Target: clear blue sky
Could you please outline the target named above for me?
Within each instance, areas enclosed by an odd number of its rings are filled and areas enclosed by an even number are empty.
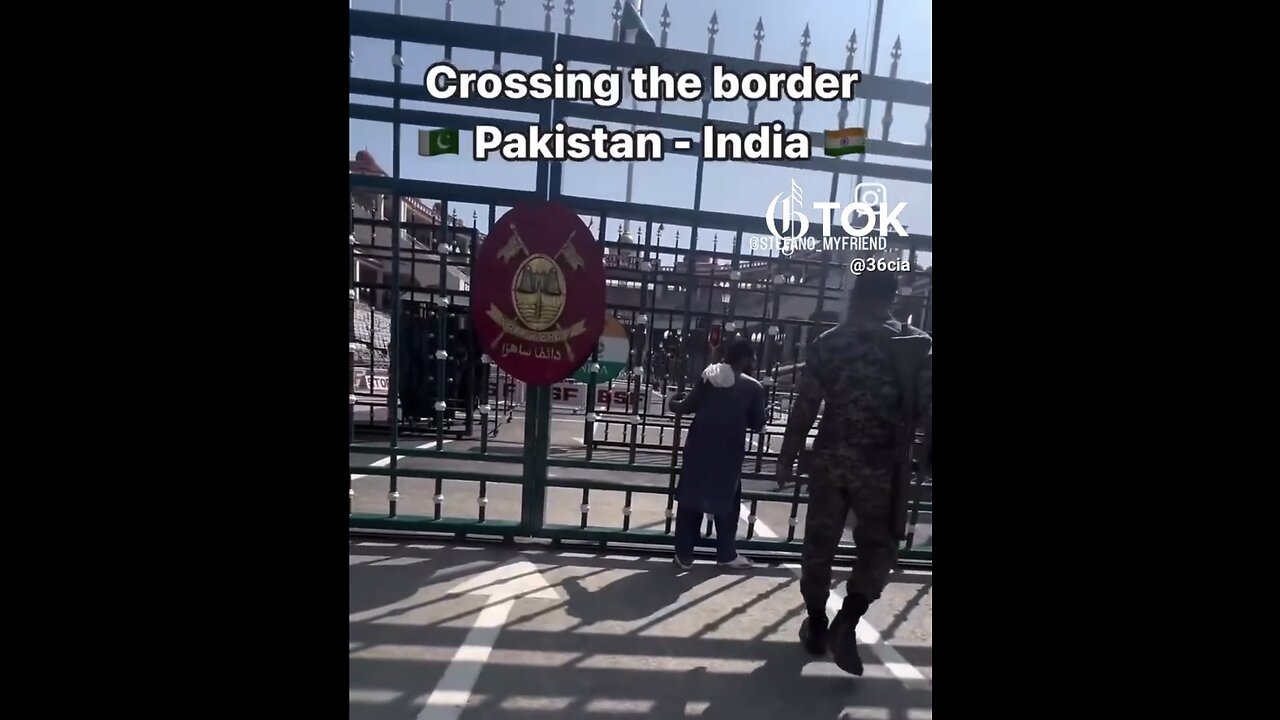
[[[762,17],[765,31],[761,59],[794,65],[799,59],[801,35],[807,21],[811,37],[808,59],[821,67],[843,69],[849,35],[856,29],[859,45],[853,68],[869,72],[874,0],[667,0],[671,16],[668,47],[706,52],[708,19],[715,10],[720,25],[715,44],[716,54],[751,58],[755,49],[754,26]],[[792,177],[803,187],[806,203],[829,198],[831,174],[749,164],[716,162],[705,164],[702,209],[760,216],[774,195],[788,189]],[[401,175],[408,178],[533,190],[536,164],[471,160],[471,132],[461,133],[461,154],[424,158],[417,155],[417,126],[402,126]],[[901,35],[900,78],[929,82],[932,78],[932,0],[885,0],[877,74],[888,75],[893,40]],[[696,157],[668,155],[661,163],[636,163],[632,199],[640,203],[689,208],[693,207]],[[627,163],[588,161],[565,164],[563,191],[567,194],[623,200]],[[911,233],[932,234],[932,185],[880,179],[887,186],[890,202],[908,202],[900,217]],[[353,37],[353,76],[393,81],[392,41]],[[390,124],[351,120],[348,154],[367,148],[389,174],[392,168],[392,129]],[[611,38],[613,0],[576,0],[572,34]],[[503,26],[542,30],[544,26],[543,0],[507,0],[502,10]],[[925,108],[897,105],[890,139],[915,144],[924,143]],[[420,45],[405,45],[402,81],[417,84],[428,65],[443,59],[443,48]],[[805,105],[800,127],[816,132],[837,127],[838,103],[810,102]],[[454,20],[492,25],[495,15],[493,0],[454,0]],[[792,101],[759,103],[756,123],[780,119],[790,128],[793,117]],[[493,52],[454,49],[453,63],[465,69],[492,69]],[[747,101],[711,102],[710,118],[747,122]],[[404,15],[443,18],[445,0],[403,0]],[[661,0],[644,0],[642,15],[655,40],[660,36]],[[537,70],[538,59],[503,53],[502,69]],[[354,0],[354,9],[393,13],[395,0]],[[701,103],[664,103],[663,113],[700,116]],[[458,205],[458,215],[469,224],[473,210],[478,213],[480,230],[487,231],[487,207]],[[873,102],[868,135],[880,139],[884,103]],[[678,230],[682,247],[688,247],[689,228],[666,226],[661,243],[671,246]],[[405,108],[458,113],[467,110],[437,103],[405,102]],[[872,162],[930,168],[932,163],[868,155]],[[850,102],[848,126],[861,125],[864,101]],[[837,199],[848,202],[855,177],[842,177]],[[555,0],[552,30],[563,31],[563,0]],[[709,250],[716,230],[701,228],[698,246]],[[390,106],[391,100],[352,95],[352,102]],[[484,110],[493,117],[533,121],[533,116]],[[612,220],[605,229],[607,239],[615,239],[621,223]],[[733,235],[720,232],[719,249],[728,250]],[[931,264],[928,254],[921,254],[923,264]]]

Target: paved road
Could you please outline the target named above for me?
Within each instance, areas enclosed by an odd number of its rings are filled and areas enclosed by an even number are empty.
[[[472,459],[400,458],[396,467],[443,472],[484,472],[495,480],[486,484],[486,520],[519,520],[521,511],[521,489],[518,484],[524,456],[524,419],[518,414],[509,422],[501,423],[498,435],[487,440],[483,455],[480,441],[448,439],[443,450],[471,455]],[[586,459],[583,418],[566,413],[553,415],[549,456],[553,464],[549,471],[550,479],[600,479],[642,487],[669,488],[672,482],[672,450],[638,450],[632,463],[629,449],[593,450],[591,460],[618,463],[619,469],[604,470],[555,467],[556,459]],[[547,494],[546,523],[580,525],[582,504],[589,504],[588,525],[622,529],[625,492],[592,490],[584,501],[582,489],[549,487]],[[803,538],[805,507],[797,504],[793,522],[791,502],[760,502],[755,510],[759,521],[755,533],[786,538],[794,521],[795,538]],[[435,516],[436,479],[400,477],[397,484],[399,515]],[[441,517],[475,518],[480,507],[478,482],[446,479],[441,480]],[[389,477],[355,475],[352,484],[356,494],[353,506],[355,512],[385,514],[388,510]],[[667,498],[663,495],[634,492],[631,501],[631,529],[666,527]],[[351,454],[352,468],[377,464],[386,468],[390,458],[385,454]],[[916,547],[931,544],[931,515],[922,516],[916,540]],[[435,449],[434,438],[419,437],[401,440],[402,447]],[[671,446],[671,432],[658,433],[649,427],[645,441]],[[773,491],[773,481],[745,480],[744,487],[749,490]],[[624,426],[614,425],[608,431],[609,440],[630,440]],[[746,472],[756,472],[756,459],[749,455],[743,467]],[[765,459],[760,471],[772,475],[774,463]],[[739,527],[739,538],[747,535],[746,511]],[[606,439],[605,428],[596,427],[596,438]],[[640,466],[662,471],[654,473],[637,470]],[[385,447],[385,439],[368,444]]]
[[[802,719],[932,720],[931,573],[899,573],[867,617],[863,638],[879,636],[879,642],[860,647],[867,673],[859,679],[844,674],[830,662],[811,659],[800,648],[796,637],[803,613],[794,567],[770,566],[731,572],[701,562],[689,573],[678,574],[666,558],[616,554],[553,552],[541,546],[490,547],[353,542],[350,549],[349,618],[349,716],[354,720],[598,720],[611,717],[701,718],[705,720]],[[484,581],[480,574],[496,572],[504,579]]]

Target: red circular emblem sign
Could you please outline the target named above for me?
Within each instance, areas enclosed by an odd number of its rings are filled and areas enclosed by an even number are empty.
[[[470,305],[475,329],[484,352],[513,377],[531,385],[548,385],[568,378],[593,352],[604,327],[605,281],[602,250],[584,222],[567,207],[553,202],[515,206],[498,220],[477,252]]]

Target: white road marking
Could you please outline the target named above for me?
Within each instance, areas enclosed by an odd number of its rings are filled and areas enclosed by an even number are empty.
[[[880,633],[863,618],[859,620],[856,630],[857,640],[868,647],[881,663],[892,675],[900,680],[910,689],[931,690],[931,684],[918,669],[911,665],[896,649],[884,642]],[[832,590],[827,603],[827,609],[832,618],[841,609],[844,598],[842,593]],[[754,525],[756,535],[767,539],[776,539],[780,538],[758,516]],[[745,523],[752,512],[747,504],[741,504],[740,509],[740,517]],[[788,568],[798,575],[802,572],[799,566],[787,564]]]
[[[645,715],[650,713],[657,701],[645,699],[618,699],[598,698],[590,701],[585,708],[586,713],[600,713],[612,716],[624,714],[634,714]]]
[[[535,696],[511,696],[502,702],[500,707],[505,710],[515,710],[554,711],[564,710],[575,701],[577,697]]]
[[[371,463],[371,467],[385,467],[391,463],[391,458],[388,456]],[[437,446],[437,441],[431,441],[431,442],[419,445],[414,449],[435,449]],[[370,475],[360,474],[353,474],[349,477],[352,481],[368,477]],[[441,442],[441,446],[448,443],[453,442],[453,439],[446,439]],[[397,461],[405,458],[405,456],[397,456]]]
[[[457,649],[436,688],[426,700],[424,706],[417,716],[417,720],[456,720],[468,704],[475,684],[484,665],[488,660],[500,631],[510,615],[517,597],[529,597],[551,599],[562,599],[546,581],[535,566],[527,561],[519,560],[465,579],[450,590],[449,595],[473,594],[485,597],[490,601],[498,601],[481,609],[461,646]]]
[[[457,720],[463,709],[468,703],[473,688],[498,636],[501,627],[506,621],[515,604],[512,598],[487,607],[481,610],[473,626],[457,651],[435,690],[428,697],[424,706],[417,716],[417,720]]]
[[[377,689],[365,689],[349,688],[349,703],[356,703],[380,704],[392,702],[404,694],[401,691]]]
[[[575,418],[566,418],[562,417],[558,418],[554,417],[550,418],[550,422],[563,423],[571,423],[579,425],[585,425],[585,416],[580,416]],[[525,415],[516,414],[512,416],[513,422],[517,420],[521,421],[525,421]]]
[[[403,566],[426,562],[427,558],[411,557],[391,557],[371,563],[372,566]]]
[[[844,708],[840,718],[851,720],[889,720],[890,716],[889,708],[883,707],[854,706],[849,706]]]

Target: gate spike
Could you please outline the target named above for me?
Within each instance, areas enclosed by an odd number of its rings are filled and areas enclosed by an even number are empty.
[[[896,80],[899,67],[899,62],[902,52],[901,38],[898,35],[891,50],[890,56],[892,60],[889,77]],[[889,141],[890,130],[893,120],[893,101],[890,100],[886,102],[884,115],[882,119],[882,140]]]
[[[854,29],[851,34],[846,44],[846,52],[845,71],[852,71],[855,55],[858,47],[856,29]],[[837,116],[839,124],[837,128],[842,129],[846,128],[848,117],[848,99],[842,99],[840,105]]]
[[[660,47],[665,48],[667,47],[668,39],[668,30],[670,26],[670,16],[667,5],[665,3],[660,17],[659,25],[662,31],[660,38]]]
[[[495,26],[502,27],[502,8],[505,4],[506,0],[493,0],[495,7]],[[494,63],[492,68],[494,72],[501,72],[501,50],[494,50]]]
[[[801,39],[801,49],[799,65],[806,64],[809,48],[811,44],[809,23],[806,23]],[[803,111],[803,103],[797,99],[793,107],[794,120],[793,129],[798,131],[800,127],[801,116]]]
[[[565,35],[571,35],[571,20],[575,11],[574,4],[574,0],[565,0],[564,10],[565,22]]]
[[[845,71],[852,71],[853,65],[856,52],[858,48],[856,29],[854,29],[851,34],[846,44],[846,52]],[[838,113],[839,128],[843,130],[846,126],[848,117],[848,99],[842,99]]]
[[[453,16],[453,0],[446,0],[445,7],[445,21],[451,21]]]
[[[714,49],[715,37],[718,33],[718,20],[716,12],[713,11],[707,30],[709,35],[707,54],[714,54]],[[704,102],[710,102],[709,92],[704,95]]]
[[[544,29],[545,32],[551,32],[551,28],[552,16],[555,5],[553,0],[544,0],[543,4],[543,8],[545,12]]]
[[[759,17],[753,36],[755,40],[755,44],[753,56],[754,61],[760,61],[762,50],[762,42],[765,36],[762,17]],[[747,124],[755,124],[755,115],[759,104],[759,100],[750,100],[748,103],[748,115]]]
[[[621,0],[615,0],[612,11],[613,25],[613,41],[617,42],[622,39],[620,22],[622,15],[622,7]]]

